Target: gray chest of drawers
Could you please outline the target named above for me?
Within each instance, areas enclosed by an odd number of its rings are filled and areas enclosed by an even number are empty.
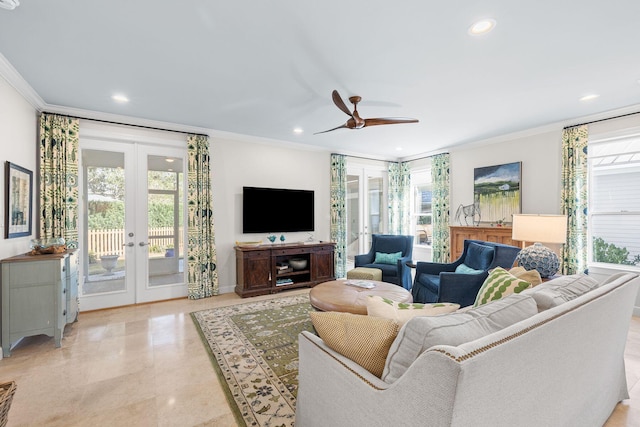
[[[75,251],[69,251],[60,254],[40,255],[20,255],[2,260],[2,299],[1,303],[2,311],[1,338],[3,354],[6,357],[10,356],[11,347],[24,337],[43,334],[53,337],[56,347],[60,347],[64,326],[77,320],[78,312],[78,261]]]

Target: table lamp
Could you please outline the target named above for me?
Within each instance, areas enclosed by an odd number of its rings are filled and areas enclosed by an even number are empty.
[[[516,214],[513,214],[512,239],[522,242],[522,249],[518,255],[517,260],[521,266],[528,270],[537,270],[543,278],[553,276],[559,270],[559,259],[555,252],[548,248],[542,245],[542,243],[550,243],[563,244],[566,242],[567,224],[567,215]],[[525,248],[525,242],[537,242],[532,245]]]

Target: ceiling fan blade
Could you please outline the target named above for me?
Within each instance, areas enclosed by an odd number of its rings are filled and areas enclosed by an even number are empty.
[[[314,133],[314,135],[325,133],[339,129],[344,128],[348,128],[347,124],[346,123],[344,124],[334,128],[319,132]]]
[[[353,117],[353,116],[352,112],[348,109],[346,105],[337,91],[338,90],[333,90],[332,94],[332,98],[335,105],[341,110],[351,117]]]
[[[366,118],[365,121],[364,127],[369,126],[382,125],[393,124],[412,123],[416,123],[420,121],[418,119],[408,118]]]

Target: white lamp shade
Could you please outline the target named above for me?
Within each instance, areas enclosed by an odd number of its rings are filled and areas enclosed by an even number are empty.
[[[523,242],[558,243],[566,243],[567,225],[567,215],[549,215],[527,214],[513,214],[512,239]]]

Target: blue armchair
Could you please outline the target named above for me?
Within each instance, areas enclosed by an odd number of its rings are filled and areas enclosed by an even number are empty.
[[[413,240],[413,236],[399,235],[389,235],[373,234],[371,247],[369,253],[355,256],[355,267],[359,267],[376,268],[382,270],[382,281],[396,284],[403,287],[408,290],[411,289],[411,270],[405,263],[412,259]],[[401,253],[399,258],[386,256],[386,254],[396,254]]]
[[[459,259],[452,263],[440,263],[420,262],[416,263],[416,273],[412,289],[413,301],[421,303],[448,302],[457,303],[462,307],[472,305],[475,301],[477,294],[488,275],[488,271],[498,266],[508,269],[512,267],[521,248],[497,243],[474,240],[465,240],[463,252]]]

